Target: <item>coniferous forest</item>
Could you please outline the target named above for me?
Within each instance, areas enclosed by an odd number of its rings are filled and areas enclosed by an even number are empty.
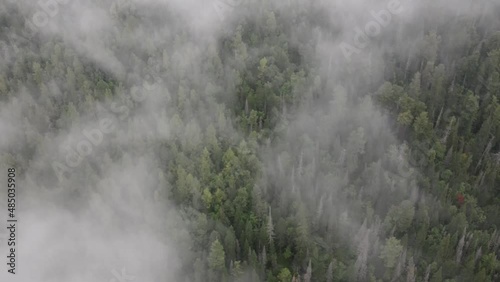
[[[15,168],[17,185],[15,213],[18,220],[15,275],[8,272],[9,266],[2,263],[0,281],[125,281],[220,282],[403,281],[447,282],[500,281],[500,1],[453,0],[313,0],[219,0],[5,1],[0,4],[0,201],[2,228],[8,217],[8,169]],[[0,255],[5,258],[9,253],[8,234],[0,238]]]

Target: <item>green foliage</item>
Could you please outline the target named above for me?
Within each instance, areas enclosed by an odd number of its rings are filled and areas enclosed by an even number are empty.
[[[417,34],[404,24],[381,41],[391,43],[399,52],[385,52],[381,62],[370,57],[368,66],[359,68],[325,57],[316,34],[327,26],[329,36],[337,35],[336,17],[324,14],[317,2],[285,12],[262,0],[257,10],[243,5],[241,13],[252,15],[239,17],[212,43],[198,44],[183,18],[171,15],[182,32],[158,36],[158,42],[125,43],[134,34],[158,34],[149,28],[159,24],[137,11],[115,12],[116,27],[109,35],[110,52],[126,67],[127,76],[112,73],[87,58],[71,45],[57,38],[33,38],[33,42],[17,42],[21,53],[0,71],[0,102],[13,106],[18,96],[28,103],[22,114],[22,141],[0,155],[4,163],[21,168],[39,167],[37,156],[47,154],[47,139],[78,127],[90,117],[100,116],[98,105],[110,103],[118,118],[133,117],[130,123],[120,123],[120,133],[132,131],[144,109],[128,94],[147,92],[132,84],[141,84],[141,75],[155,69],[168,87],[162,88],[153,123],[147,119],[145,132],[167,131],[163,137],[119,142],[108,136],[107,142],[115,144],[108,154],[95,153],[95,160],[81,167],[90,187],[106,168],[99,166],[153,154],[159,161],[152,174],[155,201],[172,201],[189,224],[189,233],[193,238],[192,255],[182,260],[191,267],[186,281],[227,281],[247,278],[251,281],[288,281],[305,278],[314,281],[347,281],[362,272],[367,281],[389,281],[396,276],[418,281],[427,275],[428,262],[434,261],[428,272],[429,281],[495,281],[499,279],[498,247],[500,158],[500,36],[480,17],[461,15],[427,24],[428,18],[417,19]],[[10,15],[0,8],[6,31],[20,32],[18,12]],[[318,32],[301,30],[308,25],[316,26]],[[443,32],[452,26],[454,32]]]
[[[292,275],[288,268],[283,268],[279,273],[277,277],[279,282],[287,282],[291,281],[292,277]]]
[[[220,271],[224,270],[225,266],[225,253],[224,249],[222,245],[217,238],[212,244],[210,248],[210,252],[208,258],[208,264],[211,270]]]
[[[384,260],[386,268],[393,268],[402,252],[403,248],[400,241],[394,237],[391,237],[387,239],[387,240],[381,251],[380,257]]]
[[[398,234],[403,234],[407,232],[410,227],[411,227],[415,212],[413,205],[409,200],[404,200],[400,205],[391,207],[391,208],[386,216],[385,221],[388,226],[388,229],[391,230],[394,228]]]
[[[418,138],[423,140],[427,140],[431,137],[432,131],[432,125],[428,117],[428,116],[427,112],[423,112],[418,116],[417,116],[414,122],[413,127],[414,130]]]

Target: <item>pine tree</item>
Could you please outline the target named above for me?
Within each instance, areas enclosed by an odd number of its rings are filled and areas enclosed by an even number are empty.
[[[356,277],[359,280],[364,280],[366,276],[367,272],[367,265],[368,255],[370,248],[369,235],[370,237],[370,229],[368,229],[363,236],[361,242],[359,243],[357,252],[358,252],[357,258],[354,267],[355,267]]]
[[[385,266],[389,268],[391,268],[395,266],[397,259],[400,255],[403,250],[403,248],[399,240],[394,237],[389,237],[391,238],[387,239],[386,243],[382,249],[380,257],[385,261]]]
[[[208,258],[208,265],[211,269],[219,272],[225,269],[225,253],[224,249],[222,245],[217,238],[212,244],[210,248],[210,250]]]
[[[270,244],[274,243],[273,242],[274,232],[274,227],[272,219],[271,208],[270,206],[269,209],[268,219],[267,228],[267,232],[269,243]]]
[[[312,276],[312,271],[311,260],[309,260],[308,266],[306,270],[306,273],[304,275],[304,282],[311,282]]]
[[[459,264],[460,264],[462,258],[462,254],[465,242],[466,230],[467,229],[464,229],[463,234],[457,246],[456,253],[456,263]]]
[[[333,282],[333,261],[331,261],[328,267],[326,274],[326,282]]]
[[[416,280],[417,269],[416,268],[414,262],[413,256],[409,259],[406,271],[407,273],[407,282],[415,282]]]

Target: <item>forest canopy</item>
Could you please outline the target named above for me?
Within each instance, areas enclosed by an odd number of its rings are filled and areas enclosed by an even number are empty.
[[[18,281],[110,281],[114,269],[127,268],[137,281],[273,281],[277,282],[344,281],[500,281],[500,3],[496,1],[441,0],[437,1],[239,0],[153,0],[75,1],[3,1],[0,5],[0,164],[3,172],[12,167],[19,171],[19,214],[22,220]],[[10,275],[2,269],[1,281],[13,281]],[[3,207],[7,190],[0,191]]]

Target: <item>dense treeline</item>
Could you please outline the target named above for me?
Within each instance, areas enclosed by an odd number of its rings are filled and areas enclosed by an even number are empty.
[[[382,66],[347,65],[317,56],[318,35],[308,29],[336,31],[335,21],[324,16],[319,2],[289,10],[264,3],[241,6],[229,30],[224,30],[217,39],[197,44],[197,34],[183,27],[185,19],[168,12],[131,4],[114,4],[110,12],[117,25],[105,31],[106,46],[124,67],[119,72],[113,71],[82,54],[75,45],[56,36],[37,34],[29,40],[23,39],[23,26],[17,19],[23,16],[15,4],[3,5],[1,13],[1,37],[7,61],[0,71],[0,99],[4,104],[17,98],[23,102],[20,125],[25,133],[7,154],[2,151],[2,162],[25,170],[36,167],[41,180],[40,187],[53,186],[63,175],[61,186],[68,186],[78,177],[95,189],[103,167],[152,154],[158,158],[158,170],[151,173],[157,187],[153,196],[156,202],[174,201],[188,224],[188,232],[192,238],[191,255],[184,256],[185,281],[493,281],[499,280],[500,212],[500,34],[498,23],[481,16],[446,16],[437,21],[432,11],[416,23],[393,26],[377,40],[400,47],[397,51],[383,51]],[[119,131],[108,136],[107,146],[82,162],[78,174],[56,175],[53,166],[33,164],[34,156],[43,154],[53,137],[100,116],[101,104],[120,116],[125,114],[131,118],[118,125]],[[145,109],[129,94],[152,91],[159,95],[154,121],[132,117]],[[170,129],[167,138],[138,138],[122,142],[123,135],[142,122],[150,132],[159,133],[164,125]],[[167,33],[149,42],[135,40],[139,34],[153,34],[158,23],[178,27],[179,32]],[[146,74],[161,79],[162,88],[153,90],[137,87]],[[112,106],[113,102],[128,106],[126,114]],[[74,196],[87,198],[89,191],[75,191]],[[297,30],[290,23],[302,23]],[[412,46],[406,46],[405,40],[412,40]]]

